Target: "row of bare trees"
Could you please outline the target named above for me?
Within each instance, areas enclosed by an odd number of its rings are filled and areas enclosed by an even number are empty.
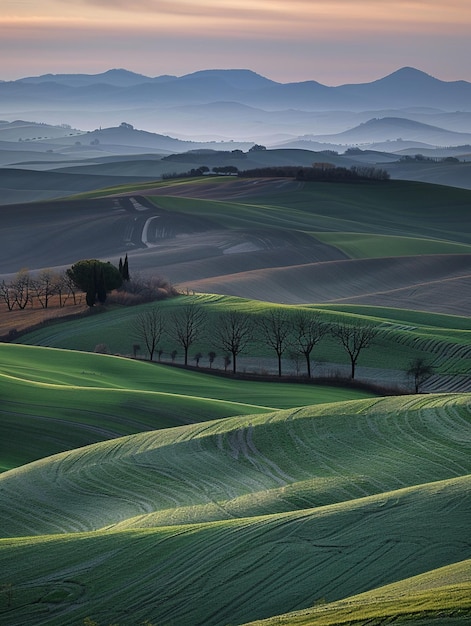
[[[8,282],[4,280],[0,283],[0,299],[6,306],[9,311],[16,309],[22,310],[29,306],[33,306],[35,301],[39,303],[40,307],[47,309],[53,296],[58,296],[59,306],[64,307],[69,297],[73,299],[74,304],[76,304],[77,298],[77,287],[66,272],[58,272],[48,269],[43,269],[34,276],[27,270],[23,269],[18,272],[13,279]]]
[[[9,282],[4,280],[0,282],[0,303],[4,304],[9,311],[38,307],[46,309],[51,305],[52,297],[54,306],[64,307],[69,300],[76,304],[81,304],[84,294],[88,305],[92,307],[96,300],[102,303],[107,299],[108,292],[115,289],[112,300],[115,304],[135,305],[176,296],[178,291],[161,275],[143,278],[135,274],[130,280],[127,254],[124,261],[120,258],[119,267],[93,259],[80,261],[64,271],[55,271],[51,269],[45,269],[32,273],[25,269],[20,270]],[[103,282],[106,277],[106,286]],[[89,284],[94,286],[91,290]]]
[[[159,343],[165,338],[175,341],[183,350],[185,366],[187,365],[191,346],[203,340],[224,353],[226,367],[230,356],[233,374],[237,372],[238,357],[241,353],[258,344],[266,345],[276,353],[278,367],[278,375],[282,376],[282,359],[288,353],[296,353],[305,359],[307,377],[312,376],[312,357],[315,346],[326,336],[334,337],[348,354],[351,366],[351,378],[354,379],[357,362],[361,352],[371,344],[377,333],[375,328],[367,324],[338,322],[328,324],[320,319],[316,314],[301,310],[292,315],[288,315],[285,309],[272,309],[263,314],[251,315],[238,311],[224,311],[211,320],[211,327],[208,328],[207,317],[203,308],[197,304],[185,304],[167,318],[158,305],[138,315],[134,321],[133,334],[134,338],[144,343],[151,361],[155,353],[162,354]]]

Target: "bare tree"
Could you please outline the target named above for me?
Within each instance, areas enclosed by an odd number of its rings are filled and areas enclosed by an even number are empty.
[[[420,386],[429,378],[434,374],[434,367],[430,364],[426,363],[424,358],[419,357],[410,362],[408,370],[406,372],[407,375],[413,378],[414,384],[415,393],[418,395]]]
[[[311,353],[316,345],[327,332],[327,327],[321,323],[317,315],[310,314],[304,311],[300,311],[293,319],[293,323],[294,336],[292,342],[292,346],[296,352],[304,356],[306,362],[307,372],[307,376],[311,378]]]
[[[54,283],[54,293],[58,295],[59,299],[59,306],[60,308],[64,307],[69,295],[71,295],[68,285],[68,280],[65,271],[60,273],[55,274]]]
[[[16,275],[14,279],[10,284],[12,295],[15,303],[19,309],[25,309],[28,304],[31,300],[31,278],[28,270],[22,268]]]
[[[39,272],[38,276],[31,281],[31,289],[34,294],[44,309],[48,308],[50,298],[57,293],[58,278],[56,273],[49,269],[44,269]]]
[[[211,369],[212,367],[212,365],[216,357],[216,353],[214,351],[210,351],[208,354],[209,365]]]
[[[204,334],[206,317],[204,310],[197,304],[191,303],[184,306],[172,316],[172,326],[169,331],[170,336],[184,349],[184,364],[188,365],[188,354],[189,348]]]
[[[65,293],[72,296],[73,302],[75,306],[77,303],[77,294],[78,290],[74,282],[67,272],[66,270],[61,274],[63,287],[63,293]],[[65,298],[64,300],[64,301],[68,298]]]
[[[373,327],[360,324],[337,323],[331,327],[331,334],[340,341],[341,345],[349,355],[351,363],[351,378],[353,381],[355,374],[355,370],[357,361],[362,350],[368,348],[377,334],[377,330]]]
[[[145,345],[149,353],[149,357],[152,362],[154,353],[164,331],[164,324],[161,310],[157,307],[153,307],[153,308],[140,314],[135,318],[133,326],[133,333],[137,339],[141,340]]]
[[[258,321],[258,326],[261,332],[262,341],[276,352],[278,361],[278,375],[282,376],[282,356],[289,344],[288,340],[291,330],[289,319],[285,311],[281,309],[270,310],[264,317],[261,317]]]
[[[235,375],[237,368],[237,357],[247,346],[252,341],[253,335],[252,324],[250,318],[242,313],[235,311],[228,311],[220,315],[214,328],[212,334],[213,341],[220,349],[232,355],[232,369]]]
[[[0,297],[5,303],[7,307],[8,311],[12,311],[14,307],[15,302],[13,292],[9,283],[5,283],[4,279],[0,285]]]

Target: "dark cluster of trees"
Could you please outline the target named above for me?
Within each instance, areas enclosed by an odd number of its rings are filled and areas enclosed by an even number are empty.
[[[59,272],[49,269],[44,269],[34,274],[25,269],[20,270],[10,282],[3,280],[0,286],[0,298],[5,304],[9,311],[16,309],[22,310],[38,301],[42,308],[47,309],[53,296],[58,296],[59,306],[63,308],[70,297],[76,305],[78,292],[85,292],[87,305],[91,307],[98,301],[104,303],[109,292],[120,287],[124,280],[129,280],[129,272],[127,255],[124,262],[120,259],[120,269],[110,264],[95,259],[79,261],[64,272]]]
[[[49,269],[44,269],[33,274],[26,269],[21,270],[8,282],[4,280],[0,283],[0,301],[4,303],[9,311],[16,309],[22,310],[28,307],[33,307],[37,303],[44,309],[48,308],[53,297],[57,297],[56,302],[63,308],[71,298],[74,304],[79,303],[78,293],[85,293],[87,306],[92,307],[98,302],[105,303],[111,291],[119,290],[119,294],[114,297],[114,302],[121,304],[139,304],[177,295],[176,291],[170,283],[160,276],[144,279],[138,277],[130,278],[128,257],[126,253],[124,260],[120,257],[118,267],[96,259],[88,259],[79,261],[66,270],[60,272]]]
[[[267,346],[276,354],[278,366],[278,375],[282,377],[282,361],[285,356],[299,355],[306,362],[306,376],[312,377],[312,356],[315,347],[326,335],[337,339],[350,358],[351,370],[351,378],[354,379],[356,366],[360,353],[370,345],[378,332],[371,325],[338,323],[327,324],[321,321],[316,314],[300,311],[295,315],[288,315],[284,309],[273,309],[265,313],[251,316],[237,311],[229,311],[221,313],[211,320],[211,328],[209,333],[207,316],[203,308],[196,304],[187,304],[178,308],[176,312],[166,317],[159,305],[135,317],[132,336],[144,344],[151,361],[157,352],[159,360],[164,351],[158,346],[164,338],[174,341],[183,351],[184,364],[188,365],[190,349],[195,343],[204,340],[223,354],[225,369],[232,363],[232,372],[236,374],[239,355],[251,347],[260,344]],[[216,355],[216,351],[210,351],[208,356],[211,367]],[[197,353],[194,358],[197,366],[203,354]],[[175,358],[177,351],[173,351],[172,362]]]
[[[226,165],[224,166],[216,166],[211,169],[207,166],[201,166],[197,168],[193,168],[187,172],[181,173],[174,172],[172,173],[164,173],[162,176],[163,179],[185,178],[203,176],[211,172],[215,174],[232,175],[238,174],[239,170],[236,166],[230,165]]]
[[[239,176],[244,177],[287,177],[302,181],[337,182],[364,181],[380,181],[389,180],[390,176],[386,170],[368,166],[354,166],[350,168],[338,167],[329,163],[314,163],[312,167],[282,166],[256,168],[239,172]]]
[[[399,162],[433,162],[437,163],[441,162],[446,163],[460,163],[460,160],[456,157],[451,156],[445,157],[428,157],[421,154],[414,155],[404,155],[400,157]]]
[[[216,166],[211,169],[206,166],[201,166],[182,173],[163,173],[163,179],[167,179],[202,176],[211,172],[220,175],[237,175],[241,177],[265,177],[269,178],[280,177],[293,178],[297,180],[326,182],[333,181],[341,182],[360,181],[383,181],[391,179],[387,170],[370,166],[352,166],[351,168],[339,167],[327,162],[314,163],[312,167],[286,166],[268,166],[245,170],[240,170],[235,165]]]
[[[79,261],[66,270],[66,274],[79,290],[85,292],[86,296],[86,302],[89,307],[93,307],[97,301],[104,304],[110,291],[117,289],[123,284],[123,272],[129,277],[127,255],[124,264],[120,258],[120,267],[117,268],[109,262],[103,262],[96,259],[88,259]]]

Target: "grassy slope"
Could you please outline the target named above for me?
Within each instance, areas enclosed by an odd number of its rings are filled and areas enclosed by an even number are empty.
[[[300,405],[367,397],[369,393],[337,388],[273,384],[268,386],[257,382],[227,380],[202,374],[108,356],[4,344],[0,344],[0,470],[9,469],[51,454],[128,434],[208,420],[231,415],[249,414]]]
[[[471,616],[471,560],[466,560],[455,564],[447,566],[389,585],[333,603],[320,602],[318,607],[256,622],[251,622],[250,626],[317,626],[332,626],[349,625],[353,622],[361,624],[370,623],[380,624],[392,621],[396,624],[423,626],[438,624],[442,626],[467,626]]]
[[[454,243],[418,237],[406,237],[374,234],[338,233],[322,232],[324,233],[313,233],[320,240],[336,247],[343,251],[351,258],[375,258],[397,256],[404,256],[424,254],[458,254],[471,252],[471,246],[468,244]]]
[[[245,198],[238,201],[235,196],[231,201],[179,197],[173,194],[177,191],[175,187],[162,185],[159,190],[162,195],[154,196],[153,200],[157,205],[169,210],[175,210],[207,217],[225,226],[242,228],[258,226],[318,232],[331,231],[349,233],[368,233],[372,234],[433,239],[440,243],[447,242],[471,243],[469,233],[463,232],[463,225],[466,221],[471,191],[433,185],[400,181],[390,181],[383,184],[308,183],[289,190],[266,188],[261,195],[250,196],[248,192]],[[189,193],[193,192],[187,182]],[[181,194],[185,184],[181,183]]]
[[[466,394],[357,401],[225,420],[132,436],[57,456],[4,474],[0,479],[3,527],[6,534],[47,533],[68,530],[73,534],[4,539],[0,543],[0,566],[15,588],[14,606],[8,613],[9,625],[77,624],[88,615],[101,622],[129,625],[148,619],[159,623],[215,625],[244,622],[311,606],[319,599],[335,601],[469,558],[469,464],[465,426],[470,416]],[[167,522],[176,525],[144,528],[153,514],[149,509],[167,511]],[[199,508],[198,524],[189,525],[188,507]],[[108,525],[121,519],[120,525],[84,534],[78,531]]]
[[[131,527],[186,522],[193,517],[199,521],[281,512],[349,500],[435,480],[443,480],[469,472],[469,395],[444,394],[363,400],[326,404],[265,414],[231,418],[127,436],[58,455],[4,473],[0,479],[2,487],[1,505],[4,535],[15,535],[94,530],[113,524],[131,523]],[[42,515],[32,520],[28,512],[31,506],[42,510]]]
[[[469,320],[463,317],[432,314],[376,307],[363,307],[332,305],[313,306],[306,309],[316,311],[324,321],[341,320],[355,320],[380,326],[380,333],[374,344],[360,356],[359,365],[393,369],[406,369],[412,357],[423,356],[434,363],[437,372],[452,375],[467,374],[471,368],[469,361]],[[143,307],[119,308],[106,314],[62,323],[29,333],[19,339],[20,343],[83,350],[93,350],[98,343],[105,342],[113,353],[130,354],[134,340],[132,330],[132,317],[152,304]],[[200,303],[207,312],[210,327],[217,314],[224,311],[236,309],[256,317],[269,308],[275,308],[279,305],[226,296],[204,295],[184,297],[169,300],[161,304],[164,313],[170,315],[172,310],[193,301]],[[313,352],[313,360],[346,363],[348,358],[338,344],[331,339],[323,339]],[[275,354],[266,346],[254,344],[245,354],[275,358]],[[206,355],[213,347],[206,338],[195,344],[190,351],[190,358],[199,351]],[[172,349],[176,348],[181,358],[182,350],[165,337],[161,343],[167,358]],[[286,305],[285,310],[292,316],[299,308]],[[221,356],[215,364],[221,368]]]
[[[471,191],[407,181],[390,181],[386,183],[294,183],[288,179],[265,181],[219,177],[205,177],[201,179],[187,179],[142,185],[125,185],[82,197],[98,197],[109,194],[137,192],[151,197],[155,204],[171,212],[176,211],[205,217],[225,228],[234,229],[272,229],[288,231],[302,231],[339,248],[353,258],[365,258],[422,254],[470,253],[471,245],[469,234],[462,226],[466,222]]]
[[[145,618],[175,625],[239,623],[310,606],[323,597],[329,602],[346,597],[354,606],[325,606],[326,624],[342,623],[338,619],[395,620],[414,614],[416,625],[438,616],[460,626],[469,616],[466,579],[456,562],[469,556],[469,459],[466,430],[469,419],[469,395],[373,400],[256,416],[249,405],[238,405],[251,416],[132,436],[61,455],[6,473],[0,478],[4,528],[14,534],[71,530],[73,534],[0,540],[0,559],[4,579],[15,587],[12,606],[0,595],[0,623],[22,626],[80,624],[87,615],[106,623],[134,626]],[[470,241],[462,228],[470,198],[457,190],[393,182],[377,193],[374,188],[321,185],[305,188],[293,198],[292,190],[241,202],[156,197],[156,203],[177,211],[203,213],[230,228],[298,229],[318,235],[333,229],[340,234],[334,243],[354,257],[374,257],[378,248],[373,236],[380,234],[388,254],[461,251]],[[163,425],[194,420],[194,405],[201,421],[234,408],[229,399],[234,389],[247,401],[248,387],[220,390],[224,402],[214,403],[199,394],[202,378],[179,380],[183,388],[194,385],[196,399],[182,396],[181,387],[172,398],[141,386],[141,372],[134,371],[137,389],[125,392],[129,371],[117,371],[118,358],[76,355],[101,361],[76,361],[76,371],[70,372],[59,359],[51,366],[18,364],[15,372],[7,371],[3,389],[18,385],[8,399],[39,397],[40,391],[81,394],[78,404],[89,402],[91,414],[76,413],[71,445],[82,445],[99,420],[102,438],[136,426],[125,403],[130,399],[142,424],[155,425],[155,409]],[[341,307],[348,314],[362,314],[369,323],[382,323],[382,345],[369,351],[365,363],[405,363],[412,355],[433,353],[441,372],[465,372],[469,329],[465,318],[423,316],[417,312]],[[64,326],[61,330],[89,343],[86,350],[119,334],[129,343],[127,312],[106,330],[99,322],[85,341],[88,329]],[[443,583],[433,593],[405,580],[394,590],[382,586],[424,572]],[[54,407],[43,405],[49,437],[55,439],[62,407],[71,405],[65,394]],[[38,406],[32,402],[21,417],[29,446],[34,439],[29,427],[38,421]],[[210,296],[202,299],[212,316],[219,307],[241,306],[241,302]],[[257,405],[266,389],[254,394],[254,409],[265,411],[274,397],[272,384],[268,403]],[[18,415],[10,415],[8,436],[18,432]],[[343,354],[327,343],[328,357],[341,360]],[[254,316],[265,305],[243,304]],[[67,340],[57,326],[53,342]],[[368,598],[354,595],[379,586]],[[104,526],[109,528],[83,534],[75,532]],[[443,576],[435,569],[452,563]],[[337,306],[324,315],[339,316]],[[176,186],[161,184],[162,193]],[[35,443],[37,455],[45,442]]]

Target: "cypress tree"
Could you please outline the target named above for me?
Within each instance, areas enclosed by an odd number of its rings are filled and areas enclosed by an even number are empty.
[[[124,262],[122,266],[122,274],[123,280],[127,280],[128,281],[130,280],[128,262],[128,258],[127,253],[126,253]]]

